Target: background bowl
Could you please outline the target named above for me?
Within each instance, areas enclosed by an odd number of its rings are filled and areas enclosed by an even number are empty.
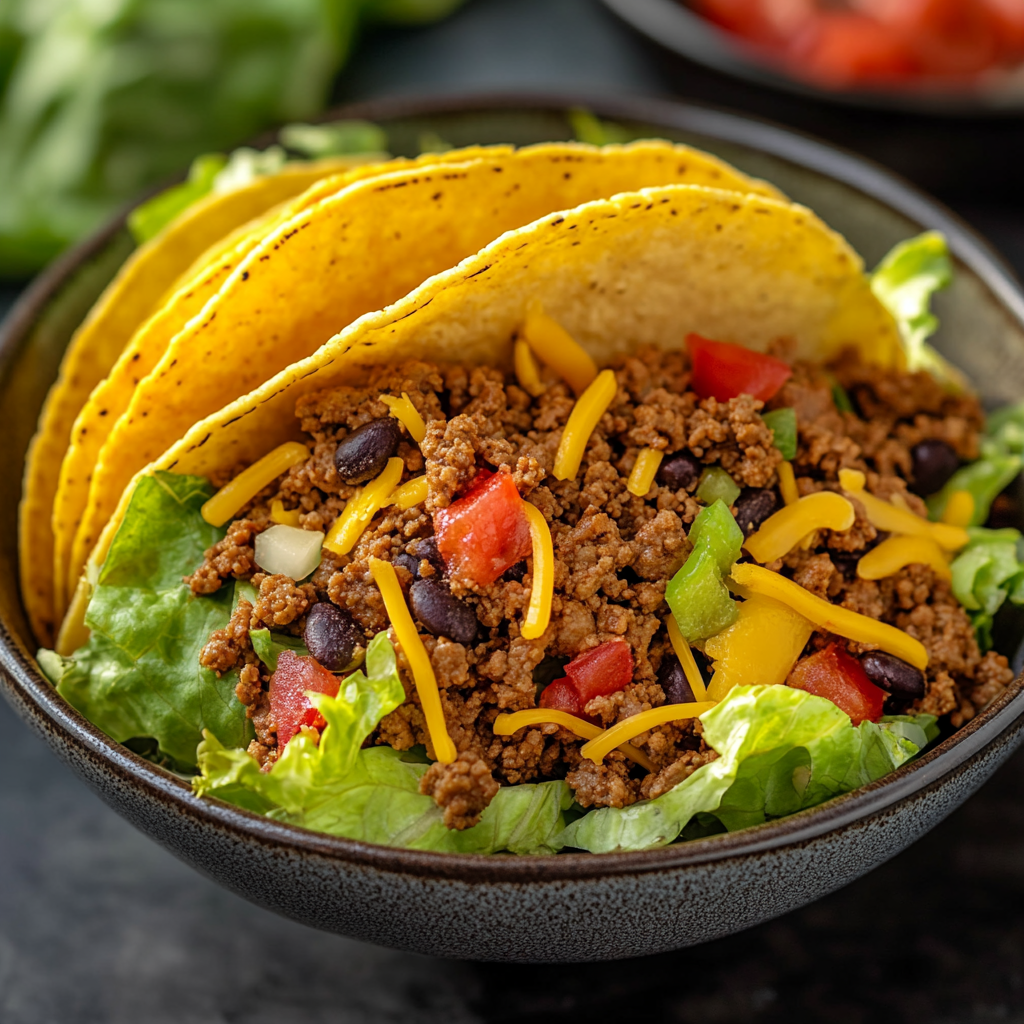
[[[993,705],[936,749],[877,783],[800,814],[738,833],[641,853],[534,858],[453,856],[398,850],[324,836],[273,822],[218,802],[193,798],[188,783],[112,742],[66,704],[38,673],[16,583],[16,489],[10,486],[0,497],[0,685],[13,707],[112,808],[195,868],[255,902],[309,925],[396,947],[446,956],[506,960],[587,960],[646,954],[710,940],[784,913],[840,887],[901,851],[958,806],[1024,741],[1024,696],[1020,677]],[[927,227],[946,231],[958,266],[955,284],[937,303],[944,326],[936,344],[974,379],[989,405],[1008,401],[1024,394],[1024,299],[1008,271],[980,240],[937,204],[862,160],[773,127],[720,112],[655,101],[588,102],[576,96],[549,100],[495,97],[466,100],[376,102],[333,112],[331,117],[366,117],[387,128],[394,153],[414,155],[425,131],[456,145],[505,141],[520,144],[571,137],[565,110],[583,104],[641,135],[658,135],[699,146],[771,181],[843,232],[871,265],[897,241]],[[6,413],[6,443],[0,451],[0,469],[8,480],[18,479],[40,406],[73,330],[132,247],[120,219],[54,265],[25,294],[0,331],[0,405]]]

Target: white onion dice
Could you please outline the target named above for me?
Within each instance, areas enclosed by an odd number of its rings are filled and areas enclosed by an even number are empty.
[[[324,538],[323,532],[305,530],[282,524],[277,524],[257,535],[255,543],[255,561],[260,568],[271,574],[282,574],[294,580],[301,580],[314,571],[321,561],[321,549]]]

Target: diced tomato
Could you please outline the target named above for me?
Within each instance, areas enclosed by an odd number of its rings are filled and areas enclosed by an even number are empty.
[[[742,394],[749,394],[763,401],[767,401],[774,396],[792,374],[791,367],[779,359],[750,350],[740,345],[709,340],[691,333],[686,340],[692,363],[691,386],[702,399],[711,396],[722,402]]]
[[[595,697],[608,695],[621,690],[633,680],[634,662],[629,644],[623,640],[614,640],[602,644],[576,657],[565,668],[566,675],[575,687],[582,707]]]
[[[722,28],[754,42],[763,43],[776,41],[777,34],[762,0],[697,0],[695,7],[702,15]]]
[[[870,681],[859,662],[840,645],[833,642],[823,650],[798,662],[787,679],[788,685],[828,699],[848,715],[855,726],[866,720],[874,721],[882,715],[885,692]]]
[[[532,548],[529,524],[523,509],[523,502],[509,473],[480,471],[469,491],[447,508],[434,513],[434,525],[438,548],[452,576],[485,586],[493,582],[504,572],[530,554]]]
[[[993,22],[1001,56],[1006,60],[1015,61],[1024,58],[1024,4],[1017,0],[982,0]]]
[[[283,748],[294,735],[304,726],[321,728],[326,724],[305,693],[309,691],[336,696],[340,687],[339,679],[321,665],[311,656],[300,656],[286,649],[278,657],[276,670],[271,677],[269,688],[271,711],[276,728],[279,748]]]
[[[575,687],[569,679],[563,677],[552,682],[542,691],[539,702],[539,706],[546,709],[563,711],[581,718],[587,718],[582,712],[580,697]]]

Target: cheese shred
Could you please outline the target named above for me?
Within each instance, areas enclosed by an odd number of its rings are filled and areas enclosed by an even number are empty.
[[[541,304],[536,300],[530,303],[522,333],[533,354],[565,380],[578,397],[593,382],[598,372],[593,358],[558,322],[545,313]]]
[[[951,526],[964,528],[970,526],[975,512],[975,501],[973,495],[967,490],[956,490],[950,496],[942,515],[942,522]]]
[[[664,456],[664,452],[653,448],[645,447],[639,452],[627,482],[627,490],[634,495],[640,497],[645,497],[651,489],[656,475]]]
[[[665,705],[642,712],[623,720],[593,739],[584,744],[580,751],[581,756],[600,764],[611,750],[623,743],[658,725],[698,717],[716,705],[715,701],[691,702],[690,703]]]
[[[532,541],[533,579],[530,599],[521,630],[522,638],[530,640],[535,639],[543,635],[549,625],[554,581],[554,561],[552,537],[544,515],[531,503],[524,501],[523,508],[529,523]]]
[[[409,664],[436,759],[443,764],[453,763],[457,756],[456,748],[447,731],[436,677],[427,652],[417,631],[392,564],[371,556],[369,564],[371,574],[380,591],[391,626]]]
[[[242,472],[211,497],[201,508],[201,515],[206,522],[217,527],[224,525],[265,487],[293,466],[309,458],[310,453],[306,446],[298,442],[287,442],[276,448]]]
[[[783,603],[821,629],[860,643],[872,644],[922,670],[928,666],[928,654],[923,644],[900,629],[831,603],[813,594],[788,578],[761,566],[738,563],[731,568],[732,579],[750,592],[772,598]]]
[[[795,504],[801,498],[796,484],[795,475],[791,462],[783,461],[777,468],[780,491],[784,501],[787,506]]]
[[[389,503],[397,506],[401,509],[406,510],[420,504],[426,500],[428,493],[427,476],[423,475],[411,479],[397,488],[392,494]]]
[[[841,531],[849,529],[855,521],[855,511],[849,500],[834,492],[820,491],[803,497],[770,516],[754,533],[745,540],[743,546],[759,563],[768,563],[786,555],[804,538],[822,529]]]
[[[397,419],[404,425],[415,442],[419,444],[423,441],[426,431],[426,426],[422,417],[404,391],[399,399],[390,395],[380,395],[380,400],[389,407],[390,415]]]
[[[512,735],[521,728],[533,725],[554,724],[563,727],[582,739],[593,740],[603,735],[604,730],[565,711],[541,708],[536,708],[513,713],[499,714],[495,720],[493,730],[496,735],[505,736]],[[650,772],[657,772],[657,768],[644,752],[627,743],[623,743],[618,746],[623,754]]]
[[[514,345],[514,367],[518,382],[521,388],[533,397],[540,397],[548,388],[541,380],[536,360],[527,342],[521,339],[517,339]]]
[[[272,502],[270,517],[271,521],[277,524],[285,525],[297,528],[300,527],[300,520],[301,510],[286,511],[280,499],[276,499]]]
[[[350,553],[374,515],[382,508],[391,503],[391,497],[405,468],[402,458],[394,457],[389,459],[385,468],[376,478],[354,494],[326,536],[323,546],[338,556]]]
[[[950,567],[941,549],[931,538],[922,536],[893,535],[880,543],[858,561],[857,574],[861,579],[876,580],[891,576],[909,564],[922,564],[931,567],[940,578],[951,579],[952,575]]]
[[[693,696],[696,701],[704,701],[707,696],[706,687],[695,660],[690,646],[682,635],[675,617],[670,614],[666,621],[668,635],[674,651],[679,660]]]
[[[554,476],[559,480],[573,479],[577,476],[588,440],[616,394],[618,386],[614,371],[607,369],[600,373],[578,399],[564,428],[554,463]]]

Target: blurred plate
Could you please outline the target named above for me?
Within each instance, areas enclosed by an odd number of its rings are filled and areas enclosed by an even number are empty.
[[[767,86],[810,98],[855,106],[916,113],[947,115],[986,115],[1024,112],[1024,68],[1009,73],[997,72],[973,89],[952,91],[931,86],[910,87],[899,90],[828,90],[790,77],[763,60],[740,40],[688,9],[678,0],[601,0],[607,7],[635,29],[664,48],[712,70],[759,85]]]

